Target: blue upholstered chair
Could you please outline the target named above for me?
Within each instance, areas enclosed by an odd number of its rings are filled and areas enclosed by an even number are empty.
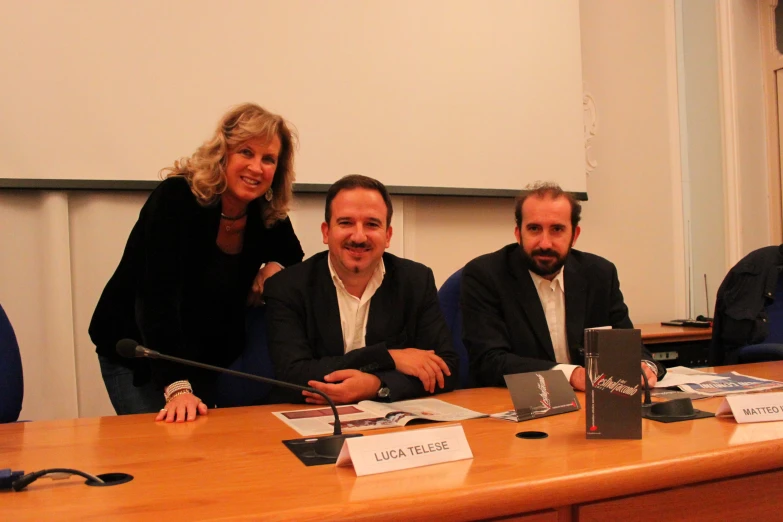
[[[768,324],[769,332],[763,343],[747,345],[737,350],[737,363],[741,364],[745,363],[760,362],[779,360],[783,360],[783,277],[779,276],[774,297],[774,301],[765,307],[768,319]]]
[[[13,328],[4,310],[0,304],[0,423],[16,422],[22,407],[24,388],[22,365],[19,347]]]
[[[460,297],[462,268],[449,277],[443,284],[439,290],[438,295],[440,306],[450,330],[452,338],[453,346],[459,357],[459,387],[464,389],[473,387],[473,382],[470,375],[468,354],[462,340],[462,313],[460,303]]]
[[[783,360],[783,344],[769,343],[763,343],[745,346],[737,350],[737,363],[742,364],[747,363]]]
[[[248,308],[246,315],[246,349],[230,367],[230,369],[265,377],[274,378],[274,372],[268,349],[265,316],[265,306]],[[222,407],[245,406],[267,403],[268,396],[272,386],[242,378],[221,374],[218,379],[215,396],[217,404]]]

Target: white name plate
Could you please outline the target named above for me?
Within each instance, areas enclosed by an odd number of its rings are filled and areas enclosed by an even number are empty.
[[[473,458],[472,452],[466,439],[462,425],[456,424],[447,426],[346,439],[336,463],[337,466],[353,466],[357,476],[362,476]]]
[[[783,393],[770,393],[727,396],[716,412],[716,417],[725,417],[733,415],[738,423],[744,423],[778,421],[783,420]]]

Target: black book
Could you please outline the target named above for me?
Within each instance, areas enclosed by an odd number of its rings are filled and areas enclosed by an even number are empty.
[[[641,381],[641,331],[637,329],[586,329],[585,334],[586,387],[586,439],[641,439],[641,399],[643,392]]]

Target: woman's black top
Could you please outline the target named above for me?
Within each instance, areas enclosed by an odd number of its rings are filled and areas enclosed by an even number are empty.
[[[204,207],[199,204],[184,177],[173,177],[162,181],[147,200],[131,233],[118,267],[104,289],[92,318],[89,333],[98,353],[134,369],[134,384],[140,385],[151,380],[161,389],[174,381],[188,379],[200,397],[208,395],[217,376],[201,370],[158,360],[127,360],[115,355],[116,342],[124,338],[130,338],[151,349],[170,355],[225,367],[240,355],[244,347],[246,299],[259,268],[263,263],[274,261],[287,266],[300,262],[304,255],[289,218],[279,221],[269,228],[264,227],[260,200],[252,201],[248,208],[242,251],[233,255],[222,252],[216,244],[220,219],[220,204]]]

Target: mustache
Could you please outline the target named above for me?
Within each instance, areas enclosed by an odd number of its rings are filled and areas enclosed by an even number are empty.
[[[546,256],[552,256],[558,258],[561,256],[555,250],[549,249],[535,249],[531,252],[531,256],[541,255]]]
[[[344,242],[343,246],[349,248],[356,248],[365,249],[370,247],[370,243],[366,242],[359,243],[351,241],[349,241],[345,243]]]

